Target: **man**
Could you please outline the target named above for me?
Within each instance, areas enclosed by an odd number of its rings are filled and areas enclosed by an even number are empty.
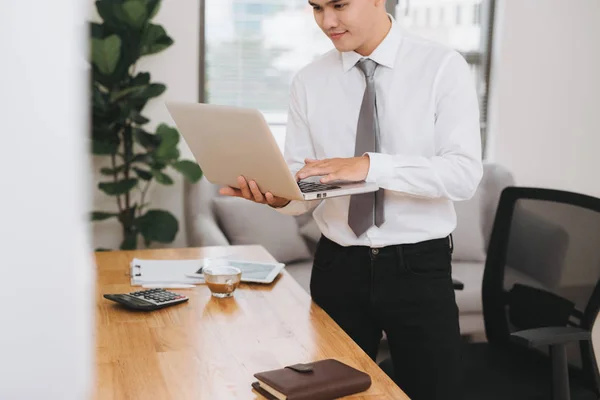
[[[222,188],[221,194],[238,196],[271,206],[286,214],[295,215],[314,210],[314,217],[323,235],[316,251],[310,286],[312,299],[327,312],[371,358],[375,359],[383,330],[387,335],[397,383],[412,400],[460,398],[460,340],[457,309],[451,278],[451,234],[457,224],[453,202],[472,198],[482,176],[478,101],[469,67],[459,53],[438,44],[406,34],[385,11],[385,0],[310,0],[317,24],[331,39],[336,48],[302,69],[293,80],[285,148],[285,158],[299,180],[318,175],[324,183],[339,180],[376,182],[381,189],[375,193],[339,197],[313,202],[290,201],[259,191],[255,182],[239,178],[240,189]]]

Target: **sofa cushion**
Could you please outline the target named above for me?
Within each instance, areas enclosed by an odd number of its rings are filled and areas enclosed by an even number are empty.
[[[482,313],[482,303],[481,294],[483,275],[485,266],[483,262],[452,262],[452,278],[464,283],[464,289],[455,291],[456,301],[460,314],[471,313]]]
[[[484,261],[486,256],[485,249],[485,241],[483,233],[482,208],[483,210],[483,192],[480,187],[471,199],[464,201],[458,201],[454,203],[457,217],[457,226],[452,235],[454,247],[453,256],[453,260],[459,261],[478,262]]]
[[[307,240],[316,243],[320,240],[321,236],[321,232],[314,218],[312,218],[307,222],[301,226],[299,232]]]
[[[215,212],[220,225],[231,245],[242,245],[257,244],[261,245],[278,261],[284,263],[309,259],[311,255],[307,246],[299,232],[298,226],[295,218],[278,212],[265,205],[255,203],[244,199],[232,197],[214,197]]]
[[[455,291],[456,301],[460,314],[473,313],[482,313],[483,309],[481,295],[485,263],[463,262],[452,262],[452,278],[464,283],[464,289]],[[506,266],[505,271],[504,286],[505,290],[510,290],[515,283],[519,283],[531,286],[537,288],[545,289],[544,285],[529,276],[510,267]]]
[[[306,292],[310,294],[310,282],[312,271],[313,260],[305,260],[287,264],[285,268],[290,275],[295,279]]]
[[[488,246],[498,205],[502,192],[506,187],[515,185],[515,181],[513,175],[504,167],[495,163],[484,162],[484,174],[480,185],[482,193],[482,206],[483,214],[482,224],[486,251]]]

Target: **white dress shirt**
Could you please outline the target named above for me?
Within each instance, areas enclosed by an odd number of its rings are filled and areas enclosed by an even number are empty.
[[[380,131],[380,153],[369,153],[370,167],[366,180],[377,184],[385,190],[385,223],[380,227],[373,226],[358,239],[348,225],[349,196],[307,202],[293,201],[278,211],[290,215],[298,215],[315,209],[313,215],[322,233],[342,246],[359,245],[378,247],[394,244],[414,243],[447,236],[456,228],[456,217],[453,201],[467,200],[473,196],[482,176],[481,146],[478,101],[473,76],[464,58],[456,51],[431,41],[409,35],[391,17],[392,27],[383,41],[368,57],[379,64],[375,73],[377,111]],[[340,52],[334,49],[301,69],[292,82],[290,104],[284,154],[287,163],[293,173],[302,168],[306,158],[322,159],[340,157],[353,157],[359,112],[366,84],[364,74],[354,65],[363,57],[355,52]]]

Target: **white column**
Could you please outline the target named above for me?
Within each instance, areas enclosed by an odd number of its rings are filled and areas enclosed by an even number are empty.
[[[574,191],[600,197],[600,158],[597,153],[600,146],[598,115],[600,107],[600,47],[597,42],[600,35],[600,2],[592,0],[545,0],[541,2],[536,0],[500,0],[498,4],[497,20],[495,24],[489,107],[489,144],[487,153],[490,159],[503,165],[513,172],[519,185],[540,186]]]
[[[91,397],[93,370],[94,273],[86,214],[89,206],[90,182],[88,178],[89,164],[86,138],[88,134],[88,101],[86,76],[87,32],[85,21],[86,2],[74,0],[0,0],[0,283],[0,399],[85,399]]]

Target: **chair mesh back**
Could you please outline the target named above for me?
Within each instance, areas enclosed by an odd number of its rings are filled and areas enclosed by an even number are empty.
[[[549,326],[585,326],[584,313],[600,277],[600,212],[570,204],[538,199],[521,198],[516,200],[510,224],[504,269],[503,286],[505,297],[505,314],[510,331]],[[573,344],[569,350],[569,360],[573,365],[581,366],[581,353],[579,344]]]

